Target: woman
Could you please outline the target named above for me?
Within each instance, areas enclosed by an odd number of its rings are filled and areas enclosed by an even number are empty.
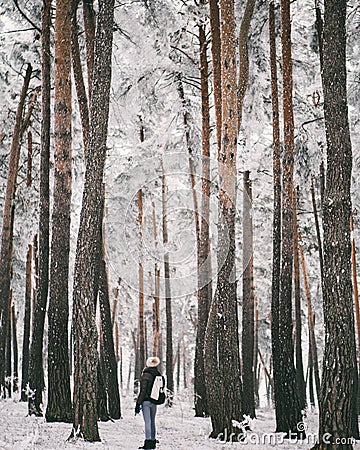
[[[156,435],[155,418],[158,404],[164,403],[165,399],[164,389],[165,383],[164,377],[158,372],[158,367],[160,363],[160,359],[155,356],[147,359],[146,364],[141,376],[140,383],[140,391],[135,408],[135,414],[139,413],[142,406],[143,417],[145,424],[145,441],[143,447],[138,447],[141,449],[156,449]]]

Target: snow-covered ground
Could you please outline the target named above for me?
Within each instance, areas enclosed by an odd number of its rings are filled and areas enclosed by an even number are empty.
[[[81,441],[74,443],[66,442],[71,430],[71,424],[52,424],[46,423],[45,418],[27,417],[27,404],[12,400],[0,401],[0,450],[8,450],[12,449],[21,450],[34,449],[38,450],[73,449],[83,448],[91,450],[109,449],[126,450],[136,450],[143,441],[143,421],[141,416],[134,416],[132,398],[124,398],[122,406],[123,419],[113,422],[99,423],[101,442],[92,444]],[[158,448],[162,450],[217,449],[236,449],[263,450],[276,448],[285,450],[310,449],[314,441],[317,428],[317,418],[315,414],[310,412],[304,420],[304,425],[308,432],[308,437],[305,441],[299,442],[282,441],[280,434],[274,434],[275,424],[273,409],[262,409],[257,412],[257,418],[252,425],[252,431],[248,436],[248,442],[240,443],[226,443],[208,439],[210,428],[210,419],[195,418],[191,403],[177,399],[173,408],[159,407],[157,418],[158,438],[160,442]]]

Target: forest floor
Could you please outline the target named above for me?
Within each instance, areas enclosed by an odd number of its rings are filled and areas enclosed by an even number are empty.
[[[143,441],[143,421],[141,415],[134,417],[134,404],[130,396],[122,399],[122,409],[123,419],[119,420],[99,423],[101,442],[92,444],[79,440],[75,442],[66,442],[71,430],[71,424],[53,423],[46,423],[45,418],[27,417],[27,404],[12,399],[0,401],[0,450],[23,450],[27,449],[46,450],[62,449],[67,450],[85,449],[92,450],[108,449],[127,450],[136,450]],[[158,407],[157,422],[159,449],[163,450],[214,449],[222,450],[235,449],[264,450],[277,448],[285,450],[310,449],[316,438],[317,424],[317,416],[315,412],[309,412],[303,423],[309,435],[305,441],[282,441],[280,433],[274,434],[275,424],[274,411],[268,407],[258,410],[256,419],[251,424],[252,429],[245,443],[226,443],[208,439],[211,428],[209,419],[195,418],[193,408],[189,398],[182,400],[177,397],[172,408],[162,406]]]

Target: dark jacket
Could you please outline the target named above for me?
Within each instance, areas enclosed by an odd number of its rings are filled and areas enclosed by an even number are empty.
[[[141,405],[144,401],[149,400],[150,400],[151,390],[152,390],[153,382],[156,376],[161,376],[160,372],[158,371],[157,367],[149,367],[151,368],[146,367],[143,371],[141,376],[140,383],[140,392],[137,400],[136,405]]]

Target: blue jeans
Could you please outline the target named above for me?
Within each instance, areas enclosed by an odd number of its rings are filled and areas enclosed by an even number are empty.
[[[145,424],[145,439],[148,440],[155,440],[156,435],[155,418],[157,409],[157,405],[149,401],[144,401],[142,404],[142,411]]]

